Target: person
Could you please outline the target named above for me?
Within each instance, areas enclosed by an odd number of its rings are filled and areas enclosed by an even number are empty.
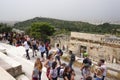
[[[49,50],[50,44],[48,40],[45,45],[46,51],[46,58],[47,58],[49,54]]]
[[[53,54],[54,51],[51,49],[51,46],[49,46],[48,51],[48,55]]]
[[[63,63],[57,68],[58,70],[58,76],[60,79],[63,78],[63,73],[66,66],[66,65],[67,64]]]
[[[44,65],[47,69],[46,75],[48,79],[49,80],[51,79],[49,77],[50,69],[52,67],[53,59],[53,54],[49,54],[47,59]]]
[[[66,66],[64,71],[63,74],[63,80],[71,80],[71,73],[70,75],[71,68],[68,66]]]
[[[105,79],[107,72],[107,68],[105,64],[105,60],[104,59],[100,59],[100,61],[99,61],[101,65],[101,68],[103,72],[102,76],[102,80],[106,80]]]
[[[16,44],[17,47],[21,46],[21,41],[18,37],[18,39],[16,43],[17,45]]]
[[[62,51],[65,51],[65,47],[64,44],[62,49],[64,50]]]
[[[70,60],[69,65],[71,69],[72,67],[72,66],[75,61],[75,55],[71,52],[73,51],[69,51],[70,56]]]
[[[61,54],[60,51],[61,53],[59,46],[59,44],[57,44],[56,48],[57,46],[57,48],[55,60],[56,62],[58,59],[59,65],[61,65],[61,61],[60,58]]]
[[[34,65],[34,69],[32,75],[32,80],[41,80],[42,67],[42,62],[41,64],[40,58],[37,58]]]
[[[94,76],[95,80],[102,80],[102,76],[103,72],[101,68],[101,64],[102,63],[98,62],[98,66],[96,66],[94,72]]]
[[[75,73],[74,69],[71,69],[70,73],[71,75],[71,80],[75,80]]]
[[[89,76],[85,79],[88,80],[92,80],[92,78],[93,77]]]
[[[71,69],[70,66],[66,66],[63,73],[63,79],[66,80],[75,80],[75,73],[74,69]]]
[[[28,50],[29,52],[29,47],[30,47],[27,42],[27,40],[26,40],[23,45],[25,48],[26,52],[26,56],[29,61],[30,59],[29,53]]]
[[[58,76],[57,63],[55,60],[52,64],[52,66],[50,70],[50,75],[49,73],[50,80],[57,80]]]
[[[34,53],[36,57],[37,56],[36,52],[37,54],[36,50],[38,50],[37,46],[36,41],[35,39],[32,40],[32,44],[33,56],[31,57],[34,57]]]
[[[87,77],[91,75],[89,64],[85,64],[83,69],[82,72],[83,80],[86,80]]]
[[[88,55],[86,55],[83,61],[83,64],[89,64],[91,66],[92,65],[92,61],[89,59]]]
[[[88,58],[88,55],[86,55],[83,61],[81,70],[81,72],[84,67],[85,64],[86,66],[86,64],[90,66],[92,65],[92,61]]]
[[[40,44],[38,48],[41,53],[42,61],[46,60],[44,58],[44,54],[46,50],[45,47],[44,43],[42,41],[41,46]]]

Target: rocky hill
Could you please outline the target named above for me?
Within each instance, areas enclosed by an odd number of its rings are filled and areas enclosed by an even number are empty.
[[[21,22],[16,23],[14,26],[16,28],[24,30],[30,27],[32,23],[37,22],[45,22],[49,23],[56,28],[60,30],[63,29],[69,31],[83,32],[87,33],[91,33],[104,34],[113,34],[120,35],[119,29],[120,31],[120,25],[106,23],[98,25],[91,24],[86,22],[76,21],[68,21],[56,19],[48,18],[40,17],[36,17],[32,19],[31,19]]]

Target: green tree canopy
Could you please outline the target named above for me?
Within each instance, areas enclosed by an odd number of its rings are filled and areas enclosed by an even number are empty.
[[[80,32],[86,33],[101,34],[111,34],[115,35],[120,36],[120,26],[119,24],[115,24],[105,23],[97,25],[88,23],[87,22],[75,21],[68,21],[55,19],[49,18],[37,17],[35,18],[21,22],[16,23],[14,26],[16,28],[20,29],[25,30],[25,29],[30,27],[32,23],[37,22],[45,22],[49,23],[53,26],[54,26],[56,30],[59,30],[55,32],[57,32],[58,35],[58,33],[62,33],[63,31],[66,32],[66,31],[69,32],[73,31],[77,32],[75,31]]]
[[[7,32],[11,32],[12,30],[13,29],[6,24],[0,23],[0,33]]]
[[[38,23],[33,23],[29,29],[27,29],[27,33],[32,37],[39,39],[40,38],[46,40],[44,39],[48,39],[50,38],[48,37],[53,35],[55,31],[54,27],[47,23],[43,22],[36,22]]]

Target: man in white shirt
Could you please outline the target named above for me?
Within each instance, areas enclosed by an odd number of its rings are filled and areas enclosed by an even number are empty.
[[[30,59],[29,53],[28,50],[29,52],[29,48],[30,46],[28,44],[27,39],[24,43],[24,45],[26,52],[26,56],[29,61]]]
[[[102,80],[106,80],[105,79],[107,72],[107,68],[105,64],[105,60],[104,59],[100,59],[101,68],[103,72],[103,75]]]

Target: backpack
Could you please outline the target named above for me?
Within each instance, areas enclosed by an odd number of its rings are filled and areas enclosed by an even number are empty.
[[[71,61],[75,61],[75,56],[76,55],[72,54],[71,59]]]
[[[58,73],[57,71],[58,77],[62,78],[63,76],[62,68],[60,67],[57,68]]]
[[[63,54],[63,52],[60,48],[59,51],[60,56],[64,55]]]
[[[31,48],[31,44],[30,41],[27,41],[27,43]]]
[[[92,65],[92,61],[88,58],[85,58],[83,61],[84,64],[87,64]]]

